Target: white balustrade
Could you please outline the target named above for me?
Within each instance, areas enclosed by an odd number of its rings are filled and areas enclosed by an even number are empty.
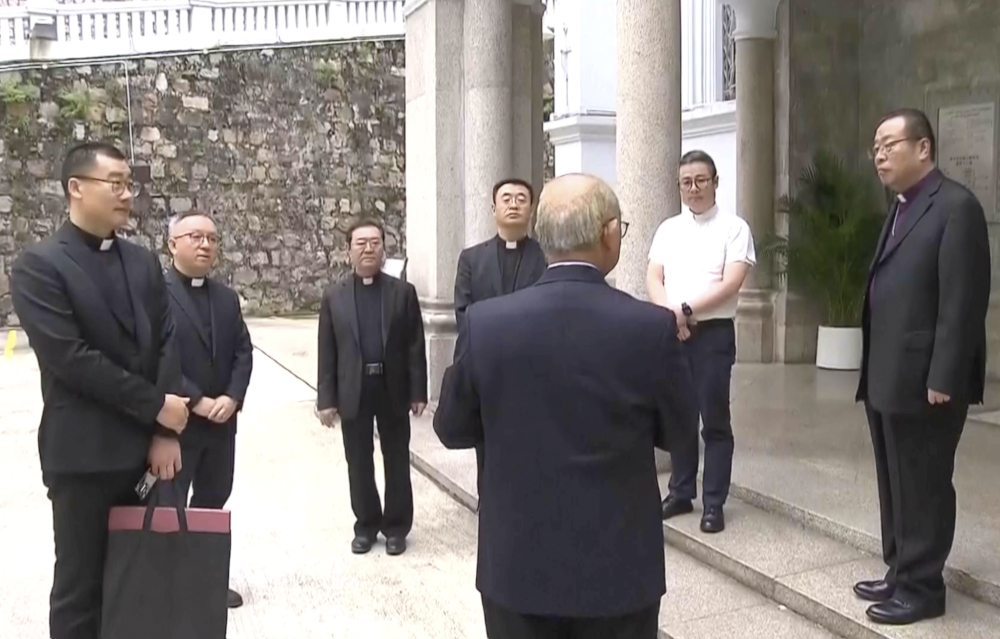
[[[219,47],[350,40],[362,38],[397,38],[403,35],[403,0],[134,0],[64,4],[30,1],[24,6],[0,7],[0,63],[40,59],[74,59],[211,49]],[[31,39],[32,25],[54,19],[55,40]]]

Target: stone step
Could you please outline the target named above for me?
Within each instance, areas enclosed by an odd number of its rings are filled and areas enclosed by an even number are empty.
[[[659,638],[664,639],[830,639],[838,636],[746,585],[675,547],[667,545],[665,549],[667,592],[661,603]],[[476,510],[478,503],[475,488],[476,467],[474,451],[450,451],[444,448],[434,435],[429,417],[412,420],[411,460],[415,468],[472,511]]]
[[[881,540],[872,534],[780,498],[752,488],[734,483],[731,488],[731,494],[738,499],[759,509],[781,516],[870,555],[879,556],[881,552]],[[946,565],[944,573],[946,584],[954,590],[995,607],[1000,607],[1000,586],[992,572],[974,574],[951,565]],[[985,547],[989,542],[984,542],[984,555],[988,553]]]
[[[722,534],[708,535],[699,531],[700,513],[676,517],[664,523],[664,530],[667,543],[804,617],[847,639],[938,639],[955,637],[964,639],[996,637],[1000,623],[1000,610],[953,590],[948,592],[948,613],[945,617],[905,627],[879,626],[868,621],[864,611],[869,604],[854,597],[851,586],[859,580],[878,578],[885,572],[882,560],[785,517],[764,511],[737,499],[730,499],[726,509],[727,529]]]

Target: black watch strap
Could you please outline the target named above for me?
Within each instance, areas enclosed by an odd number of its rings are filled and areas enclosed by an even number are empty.
[[[685,302],[686,303],[682,303],[681,308],[683,313],[685,317],[691,317],[693,313],[693,312],[690,306]]]

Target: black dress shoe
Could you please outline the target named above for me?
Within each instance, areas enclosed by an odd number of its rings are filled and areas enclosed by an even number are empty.
[[[855,594],[863,600],[878,603],[887,601],[891,599],[895,591],[895,585],[883,580],[859,581],[853,588]]]
[[[672,496],[668,496],[662,503],[662,519],[665,520],[676,516],[693,512],[693,505],[691,500],[686,500],[678,499]]]
[[[893,598],[885,602],[874,604],[867,609],[866,614],[873,622],[889,625],[906,625],[915,623],[922,620],[940,617],[945,614],[945,602],[943,597],[939,600],[916,604],[896,598]]]
[[[357,535],[352,542],[351,549],[354,554],[364,554],[370,551],[374,544],[374,538],[366,535]]]
[[[404,553],[406,549],[406,542],[405,537],[394,536],[387,538],[386,545],[386,551],[388,555],[396,556]]]
[[[711,506],[705,508],[701,521],[700,526],[701,531],[707,533],[717,533],[725,530],[725,520],[722,506]]]
[[[228,608],[240,608],[243,604],[243,600],[240,594],[230,588],[228,591],[227,604]]]

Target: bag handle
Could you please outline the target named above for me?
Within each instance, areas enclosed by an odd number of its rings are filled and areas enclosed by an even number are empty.
[[[186,534],[188,530],[188,523],[186,517],[185,505],[186,500],[178,495],[178,487],[174,480],[159,480],[150,494],[143,521],[143,532],[150,532],[154,513],[156,508],[161,506],[166,507],[172,506],[176,510],[180,532]]]

